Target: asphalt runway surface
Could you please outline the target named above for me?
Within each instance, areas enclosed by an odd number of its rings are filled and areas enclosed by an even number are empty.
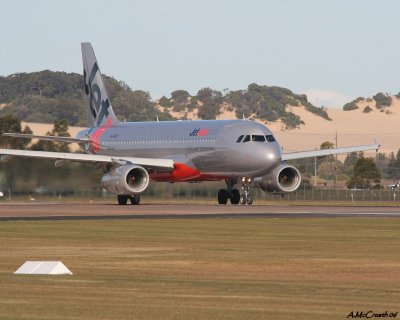
[[[199,219],[222,218],[321,218],[344,217],[363,217],[380,216],[400,218],[400,207],[389,207],[335,206],[309,206],[265,205],[240,206],[224,205],[185,205],[163,204],[156,205],[146,204],[137,206],[133,205],[120,206],[115,204],[88,204],[54,203],[2,203],[0,206],[0,221],[33,220],[95,220],[118,219]]]

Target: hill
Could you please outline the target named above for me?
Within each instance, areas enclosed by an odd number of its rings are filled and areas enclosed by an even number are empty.
[[[66,119],[70,125],[86,126],[86,110],[84,102],[83,81],[83,76],[75,73],[54,72],[46,70],[41,72],[13,74],[7,77],[0,77],[0,116],[11,114],[23,121],[46,123],[52,123],[58,119]],[[105,76],[104,79],[110,98],[117,113],[121,119],[125,119],[131,121],[143,121],[156,119],[156,111],[148,93],[139,90],[133,91],[123,81],[118,81],[111,77]],[[157,114],[160,120],[173,119],[168,113],[160,113]]]
[[[157,116],[160,120],[189,118],[214,119],[223,116],[226,112],[230,112],[238,118],[244,117],[269,122],[281,121],[288,128],[295,128],[305,123],[298,115],[289,110],[290,106],[294,107],[303,106],[308,111],[330,121],[329,116],[323,108],[318,108],[308,102],[306,95],[295,94],[288,89],[274,86],[261,86],[253,83],[245,90],[222,92],[208,88],[202,88],[194,97],[184,90],[177,90],[171,93],[171,98],[163,97],[156,102],[152,102],[149,94],[139,90],[134,91],[123,82],[110,77],[104,76],[105,83],[116,114],[127,121],[142,121],[155,120]],[[58,119],[65,119],[73,126],[84,126],[86,122],[86,110],[84,105],[83,76],[75,73],[54,72],[46,70],[41,72],[13,74],[7,77],[0,77],[0,116],[12,114],[23,121],[34,122],[51,123]]]
[[[335,108],[327,108],[326,110],[332,121],[326,121],[308,112],[303,108],[296,108],[291,110],[304,120],[306,124],[298,128],[291,130],[283,130],[279,123],[269,124],[270,129],[274,131],[280,143],[284,146],[287,151],[294,151],[303,149],[307,149],[311,150],[319,147],[322,141],[328,141],[335,142],[337,134],[338,147],[365,144],[370,144],[376,141],[382,145],[380,151],[388,154],[392,153],[396,154],[400,147],[400,100],[398,96],[391,96],[391,104],[387,107],[377,109],[374,103],[367,99],[357,102],[359,108],[350,111],[346,111]],[[363,110],[369,105],[372,111],[366,112]],[[372,151],[371,155],[375,155]]]
[[[305,122],[297,115],[291,111],[290,107],[299,107],[303,106],[306,110],[326,120],[331,120],[326,112],[323,108],[317,108],[308,101],[306,95],[299,95],[294,93],[288,89],[274,86],[263,86],[253,83],[245,90],[231,91],[223,93],[209,88],[204,88],[198,91],[197,96],[191,96],[186,90],[178,90],[171,93],[171,99],[163,97],[157,101],[157,109],[163,112],[168,112],[175,117],[182,119],[216,119],[224,117],[228,114],[233,118],[242,118],[243,116],[248,119],[257,120],[265,122],[273,122],[280,121],[285,127],[290,129],[298,127]]]

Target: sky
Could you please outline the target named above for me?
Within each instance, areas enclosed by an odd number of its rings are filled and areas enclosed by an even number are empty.
[[[184,89],[195,95],[200,88],[209,87],[219,90],[245,90],[250,83],[287,87],[296,93],[306,93],[310,101],[318,105],[342,107],[344,103],[360,96],[369,97],[380,91],[393,94],[399,93],[400,54],[399,25],[400,1],[394,0],[263,0],[148,0],[144,1],[128,0],[63,0],[0,0],[1,22],[0,76],[7,76],[15,73],[48,70],[82,73],[80,42],[92,42],[102,73],[123,81],[133,89],[148,91],[154,100],[164,95],[169,96],[173,90]]]

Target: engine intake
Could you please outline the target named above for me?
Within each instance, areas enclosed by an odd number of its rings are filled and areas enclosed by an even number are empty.
[[[293,192],[298,188],[301,182],[301,174],[298,169],[292,166],[284,164],[283,163],[267,175],[254,180],[258,187],[264,191],[270,193],[274,193],[281,194]]]
[[[127,195],[140,193],[144,191],[147,187],[149,183],[149,176],[147,170],[140,166],[134,165],[125,165],[113,168],[107,173],[102,177],[101,182],[102,187],[108,191],[115,194],[120,194]]]

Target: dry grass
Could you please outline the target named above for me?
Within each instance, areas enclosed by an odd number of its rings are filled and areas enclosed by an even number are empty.
[[[0,226],[0,319],[269,319],[345,319],[351,310],[397,311],[400,294],[400,220],[396,218],[326,218],[322,219],[245,219],[78,221],[48,222],[2,222]],[[25,260],[62,260],[73,272],[74,276],[17,276],[12,274]]]

